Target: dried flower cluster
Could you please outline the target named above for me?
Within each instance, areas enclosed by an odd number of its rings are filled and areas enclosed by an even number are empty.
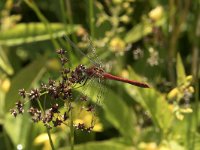
[[[19,95],[20,95],[22,99],[27,99],[30,101],[34,102],[38,102],[38,107],[35,107],[31,106],[27,111],[30,115],[34,123],[40,122],[40,121],[44,123],[44,125],[50,128],[58,126],[60,126],[62,123],[65,124],[69,117],[69,113],[73,108],[71,104],[76,98],[73,98],[72,94],[73,88],[74,87],[78,84],[78,85],[83,84],[86,80],[85,70],[85,66],[81,65],[77,66],[74,70],[70,71],[70,69],[66,68],[66,64],[68,60],[65,55],[66,52],[62,49],[61,49],[57,51],[62,65],[61,75],[62,79],[58,81],[50,79],[49,78],[48,84],[46,84],[42,83],[40,87],[38,88],[33,89],[28,92],[23,89],[19,89]],[[19,100],[16,104],[15,108],[14,108],[10,110],[11,114],[15,117],[19,114],[23,114],[24,112],[24,104],[23,102]],[[45,110],[42,107],[40,101],[44,100],[44,95],[49,97],[54,100],[54,102],[49,109]],[[80,124],[74,125],[77,129],[83,130],[90,131],[93,129],[93,125],[89,126],[91,127],[87,127],[82,123],[78,123]],[[66,105],[68,106],[65,111],[61,113],[59,109],[64,106],[59,106],[58,101],[60,101],[61,100]],[[95,107],[91,104],[87,105],[86,106],[86,110],[93,113]],[[86,96],[83,96],[78,99],[83,103],[88,101]]]

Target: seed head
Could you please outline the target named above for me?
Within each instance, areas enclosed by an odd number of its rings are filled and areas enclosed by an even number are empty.
[[[59,55],[64,55],[66,51],[64,49],[60,49],[56,51]]]
[[[68,117],[66,111],[62,117],[64,122],[65,121],[70,117]]]
[[[29,94],[29,98],[30,100],[34,100],[39,99],[40,95],[40,91],[37,89],[32,89],[30,93]]]
[[[17,101],[19,102],[16,102],[16,109],[17,109],[19,114],[23,114],[24,110],[23,106],[24,106],[22,102],[21,101]]]
[[[54,104],[50,109],[51,112],[54,113],[60,113],[58,109],[59,109],[59,105],[58,104]]]
[[[79,124],[75,127],[78,129],[83,130],[85,129],[85,124],[83,123],[78,123]]]
[[[56,117],[56,121],[52,121],[54,125],[54,127],[59,126],[61,125],[63,121],[57,118]]]
[[[17,116],[17,111],[14,109],[10,109],[10,113],[15,117]]]
[[[23,98],[27,97],[26,96],[26,91],[24,89],[20,89],[19,91],[19,95]]]

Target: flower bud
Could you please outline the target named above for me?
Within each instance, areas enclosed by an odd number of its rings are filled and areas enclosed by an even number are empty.
[[[11,84],[9,79],[7,77],[6,79],[2,81],[1,87],[4,92],[8,92],[8,91],[10,88],[10,84]]]
[[[150,18],[154,21],[156,21],[160,19],[163,15],[163,7],[161,6],[157,6],[157,7],[150,11],[148,15],[149,15]]]
[[[172,99],[176,98],[179,92],[180,91],[176,88],[172,89],[168,94],[167,97],[168,99]]]
[[[126,44],[125,43],[121,38],[117,37],[115,38],[113,38],[110,42],[110,47],[112,51],[116,52],[120,52],[125,50],[125,46]]]

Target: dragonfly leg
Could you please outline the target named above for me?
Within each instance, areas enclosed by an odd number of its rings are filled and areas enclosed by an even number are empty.
[[[79,86],[74,88],[75,89],[82,87],[85,85],[86,85],[86,84],[88,80],[88,76],[83,83],[83,84]]]

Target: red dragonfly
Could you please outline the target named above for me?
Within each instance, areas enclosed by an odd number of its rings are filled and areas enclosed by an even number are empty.
[[[87,78],[85,79],[91,78],[93,77],[103,79],[101,78],[105,79],[108,79],[122,82],[131,84],[132,85],[142,88],[149,88],[149,85],[145,83],[136,81],[134,80],[130,80],[122,77],[116,76],[106,72],[105,71],[101,66],[89,58],[89,56],[83,53],[70,39],[66,36],[63,37],[70,43],[73,48],[77,50],[83,55],[87,57],[88,57],[88,58],[94,65],[88,68],[84,67],[86,66],[81,65],[77,68],[79,68],[79,72],[81,73],[82,79],[83,79]]]

